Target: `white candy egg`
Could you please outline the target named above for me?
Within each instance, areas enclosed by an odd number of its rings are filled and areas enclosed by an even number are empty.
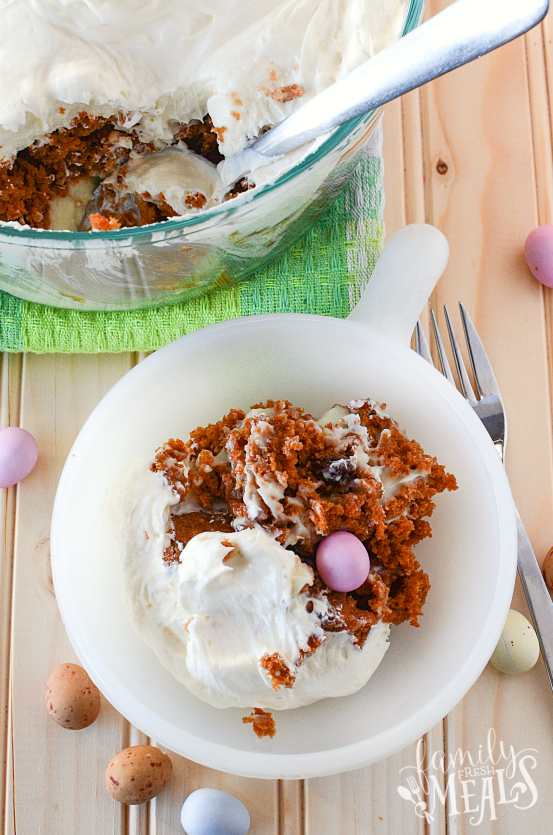
[[[505,625],[498,643],[490,659],[491,663],[498,671],[509,674],[517,674],[525,672],[531,669],[537,661],[539,656],[539,643],[533,626],[522,614],[515,610],[511,609],[508,614]]]
[[[192,792],[184,802],[181,812],[181,823],[187,835],[246,835],[250,826],[250,818],[246,807],[237,799],[226,792],[210,788],[203,788]]]

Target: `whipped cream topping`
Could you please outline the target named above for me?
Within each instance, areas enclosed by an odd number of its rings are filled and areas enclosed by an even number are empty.
[[[326,596],[310,597],[304,592],[313,582],[313,571],[261,529],[249,529],[231,533],[200,533],[183,548],[179,565],[164,563],[163,552],[168,540],[166,529],[169,510],[179,500],[160,474],[151,472],[146,462],[128,472],[125,484],[118,486],[118,512],[123,539],[125,592],[133,624],[166,668],[195,694],[215,707],[257,707],[281,709],[305,705],[322,698],[347,695],[360,690],[378,666],[388,647],[389,624],[375,624],[361,649],[348,631],[323,632],[319,620],[329,611]],[[274,689],[271,676],[260,660],[277,653],[295,677],[293,686]],[[307,655],[311,635],[323,642],[312,655]]]
[[[276,124],[303,102],[400,37],[408,0],[0,0],[0,159],[10,160],[18,151],[70,122],[83,110],[100,117],[120,114],[124,128],[136,128],[144,141],[153,141],[159,149],[174,141],[173,124],[211,115],[225,157],[238,151],[265,126]]]
[[[193,207],[208,208],[222,201],[226,191],[215,165],[187,149],[183,142],[160,151],[143,157],[131,155],[131,159],[120,173],[116,172],[102,181],[104,186],[112,186],[121,197],[127,194],[136,194],[141,195],[147,192],[152,198],[161,198],[179,215],[183,215]],[[198,206],[198,196],[201,202]]]

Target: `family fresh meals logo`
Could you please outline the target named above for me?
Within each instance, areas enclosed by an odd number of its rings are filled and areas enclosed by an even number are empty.
[[[535,805],[539,796],[531,774],[537,766],[536,749],[528,748],[517,752],[512,745],[508,746],[502,741],[497,739],[494,729],[489,729],[485,746],[480,744],[477,754],[459,749],[449,755],[440,750],[427,757],[424,739],[419,740],[416,751],[416,765],[401,768],[402,782],[396,789],[403,799],[413,804],[415,814],[429,822],[434,820],[439,805],[446,806],[448,816],[465,814],[471,825],[478,826],[483,820],[496,821],[498,808],[505,805],[513,805],[515,809],[526,810]]]

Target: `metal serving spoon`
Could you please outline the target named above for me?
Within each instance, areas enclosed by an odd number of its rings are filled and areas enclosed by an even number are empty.
[[[326,133],[332,129],[491,51],[524,33],[542,20],[548,10],[549,0],[457,0],[453,4],[318,94],[291,115],[265,133],[246,148],[219,164],[219,170],[225,185],[233,184],[250,171]]]

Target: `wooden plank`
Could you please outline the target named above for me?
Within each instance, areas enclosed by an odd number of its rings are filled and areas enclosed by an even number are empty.
[[[459,762],[464,758],[464,768],[471,767],[469,754],[477,765],[480,751],[485,764],[493,768],[494,773],[489,776],[493,806],[489,799],[483,800],[484,780],[473,769],[460,776],[460,767],[451,770],[456,788],[455,805],[448,803],[448,834],[453,835],[467,835],[474,832],[477,823],[477,833],[496,833],[529,832],[544,835],[550,831],[551,799],[549,784],[553,755],[553,732],[551,728],[551,693],[545,681],[545,674],[541,663],[524,676],[509,676],[498,673],[489,665],[460,705],[447,717],[448,754]],[[517,764],[523,757],[527,757],[528,774],[537,795],[536,803],[527,809],[534,799],[533,792],[519,767],[515,766],[513,776],[508,771],[512,751]],[[502,769],[505,791],[502,799],[498,773]],[[519,794],[514,787],[517,781],[528,787]],[[518,594],[515,598],[516,609],[523,610]],[[464,799],[461,778],[466,781],[466,799]],[[488,763],[488,746],[492,752],[492,758]],[[473,814],[467,810],[479,807]],[[518,793],[518,803],[512,802]]]
[[[551,8],[540,26],[543,34],[543,42],[544,58],[546,73],[547,97],[547,103],[549,118],[549,128],[551,133],[553,133],[553,108],[551,104],[551,92],[553,90],[553,16]],[[546,220],[544,222],[551,222]]]
[[[437,291],[438,312],[445,301],[453,310],[460,299],[467,304],[484,341],[503,392],[509,419],[508,468],[514,495],[540,559],[551,544],[552,493],[551,417],[546,330],[542,291],[524,266],[523,247],[526,235],[537,223],[537,201],[549,203],[549,186],[536,191],[536,168],[548,172],[546,134],[533,132],[529,101],[540,124],[546,103],[538,103],[545,90],[535,41],[527,75],[525,42],[522,38],[428,86],[423,132],[428,163],[427,196],[435,223],[444,231],[451,244],[451,261]],[[456,804],[448,804],[448,831],[453,835],[472,832],[477,824],[479,833],[546,832],[553,808],[546,776],[553,768],[552,697],[542,664],[521,677],[502,676],[489,666],[447,721],[447,753],[477,757],[481,745],[485,751],[489,732],[517,753],[527,748],[537,748],[537,769],[532,774],[540,800],[528,810],[517,809],[513,803],[500,803],[497,772],[492,776],[494,796],[487,800],[467,795],[480,792],[485,784],[482,776],[467,775],[466,800],[457,791]],[[527,613],[519,586],[512,605]],[[434,14],[447,3],[432,0],[431,7]],[[480,822],[479,813],[466,811],[478,805],[485,814]],[[518,805],[525,806],[530,789]],[[535,166],[534,155],[543,155]]]
[[[123,809],[123,814],[126,815],[126,829],[130,835],[151,835],[154,830],[152,823],[154,817],[152,814],[153,803],[147,803],[128,807]],[[128,740],[123,741],[123,746],[149,745],[153,744],[152,740],[132,725],[129,728]]]
[[[553,110],[551,103],[551,91],[553,91],[553,13],[550,9],[540,28],[527,34],[528,44],[530,89],[532,94],[531,99],[532,124],[535,147],[535,159],[538,208],[538,221],[540,225],[553,223],[553,170],[552,150]],[[549,368],[549,392],[553,391],[553,291],[545,287],[542,292],[544,297],[546,326],[546,346]],[[550,542],[553,546],[553,534]]]
[[[13,582],[12,638],[13,646],[11,717],[13,740],[13,792],[15,801],[13,830],[22,835],[59,833],[63,835],[89,835],[94,832],[123,833],[126,822],[122,807],[109,796],[103,784],[104,770],[111,756],[121,748],[128,735],[127,724],[104,699],[100,718],[90,728],[75,732],[62,729],[49,718],[44,707],[44,688],[49,673],[58,663],[77,660],[62,625],[52,586],[49,562],[49,534],[52,506],[59,474],[75,436],[95,404],[130,366],[126,356],[45,356],[27,355],[24,361],[21,403],[21,422],[37,439],[40,452],[39,462],[32,474],[19,485],[15,529],[15,568]]]
[[[1,814],[0,820],[4,820],[4,830],[7,835],[13,830],[13,792],[10,725],[10,684],[11,616],[13,564],[14,524],[17,486],[0,490],[2,506],[0,540],[0,666],[2,673],[0,681],[0,704],[3,720],[0,726],[0,749],[2,753],[0,779],[1,788],[0,792]],[[20,398],[22,363],[22,356],[3,354],[1,369],[0,428],[20,424]]]
[[[537,224],[537,212],[531,130],[524,39],[520,38],[495,52],[434,82],[430,102],[428,146],[433,165],[428,184],[436,221],[450,241],[451,259],[438,291],[439,302],[454,306],[462,299],[473,314],[500,383],[509,418],[508,470],[512,475],[532,473],[532,487],[525,478],[512,478],[513,493],[541,558],[549,546],[550,534],[546,532],[552,509],[550,426],[545,320],[541,286],[531,276],[524,262],[523,248],[526,235]],[[440,159],[448,169],[439,168]]]
[[[385,197],[384,212],[384,219],[387,239],[406,223],[405,208],[405,185],[403,143],[403,116],[400,99],[386,105],[383,116],[383,150],[384,172],[384,193]]]
[[[535,183],[539,224],[551,224],[553,220],[553,166],[549,92],[546,65],[546,55],[553,51],[548,43],[546,48],[544,26],[535,27],[525,35],[527,61],[528,81],[536,178]],[[552,16],[548,13],[547,20],[548,27]]]
[[[414,806],[399,796],[398,785],[408,786],[401,769],[413,766],[416,762],[415,745],[411,745],[401,752],[369,767],[338,775],[306,781],[306,835],[385,835],[400,833],[404,835],[423,835],[425,831],[425,821],[414,814]]]
[[[403,151],[405,163],[405,211],[406,223],[432,223],[425,210],[424,169],[422,135],[420,90],[415,90],[402,97],[401,101],[403,117]]]
[[[430,732],[425,735],[425,745],[424,778],[421,778],[421,783],[425,783],[424,789],[428,787],[428,791],[421,795],[427,803],[429,816],[427,823],[427,835],[443,835],[447,832],[446,807],[441,801],[439,791],[444,795],[445,785],[445,775],[440,766],[447,747],[446,724],[443,720],[435,726]]]
[[[305,829],[305,786],[304,781],[298,780],[289,780],[287,781],[279,781],[278,791],[279,807],[279,826],[278,835],[304,835]]]
[[[286,830],[279,830],[278,809],[278,782],[269,780],[257,780],[239,777],[200,766],[184,758],[171,754],[173,765],[173,775],[169,784],[162,794],[157,797],[151,805],[156,808],[150,812],[156,823],[153,832],[161,834],[182,832],[180,821],[180,814],[183,802],[190,793],[201,788],[216,788],[230,793],[244,803],[250,815],[251,824],[250,831],[256,835],[282,835]]]

